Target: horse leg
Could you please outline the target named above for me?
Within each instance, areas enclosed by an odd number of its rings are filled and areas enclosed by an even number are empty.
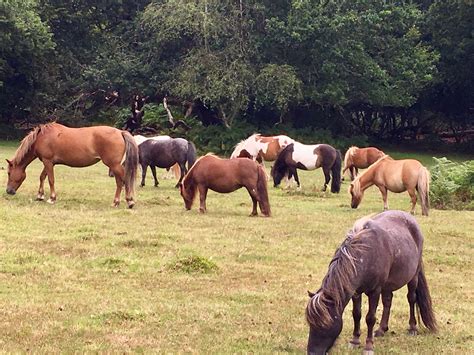
[[[298,175],[297,170],[295,167],[292,171],[293,176],[297,184],[297,188],[301,188],[301,186]]]
[[[366,322],[368,330],[367,336],[366,343],[363,354],[366,355],[371,355],[375,352],[373,351],[374,347],[373,345],[374,339],[373,330],[376,320],[376,312],[381,292],[379,288],[368,294],[369,302],[369,308],[368,312],[366,316]]]
[[[207,187],[202,185],[198,185],[198,187],[200,198],[200,209],[199,209],[201,213],[205,213],[207,211],[206,206],[206,200],[208,188]]]
[[[349,169],[349,173],[351,181],[353,181],[355,179],[356,175],[356,168],[354,166],[350,166]]]
[[[142,163],[141,165],[142,167],[142,178],[140,186],[142,187],[145,186],[145,181],[147,168],[147,164]]]
[[[409,329],[408,331],[410,335],[416,335],[417,333],[417,324],[415,316],[416,293],[416,291],[418,284],[418,277],[416,276],[407,284],[408,290],[407,297],[410,309],[409,325]]]
[[[180,163],[179,162],[180,170],[180,176],[179,180],[175,186],[177,188],[179,188],[184,177],[187,172],[186,166],[184,161]],[[206,188],[206,192],[207,194],[207,190]]]
[[[360,337],[361,333],[360,329],[361,311],[362,296],[357,294],[352,297],[353,307],[352,313],[354,324],[353,337],[351,341],[350,342],[350,346],[354,348],[355,348],[359,347],[360,343]]]
[[[329,167],[323,166],[323,171],[325,179],[325,182],[322,191],[324,191],[325,192],[327,188],[327,184],[328,184],[331,178],[330,171]]]
[[[51,161],[45,160],[43,160],[44,168],[48,177],[48,179],[50,190],[50,197],[47,201],[48,203],[53,204],[56,202],[56,194],[54,184],[55,181],[54,176],[54,165]]]
[[[257,207],[258,197],[255,188],[246,187],[247,190],[252,200],[253,205],[251,214],[249,215],[252,216],[257,216],[258,214]]]
[[[124,176],[125,174],[124,169],[120,163],[119,163],[115,165],[110,167],[110,168],[114,175],[116,182],[116,190],[113,203],[112,206],[114,207],[118,207],[120,203],[120,197],[123,185],[124,185]]]
[[[44,195],[44,181],[47,175],[47,171],[45,166],[43,169],[43,170],[40,175],[40,183],[36,200],[40,201],[44,201],[45,196]]]
[[[388,210],[389,209],[388,204],[387,198],[388,198],[387,188],[384,186],[377,186],[379,189],[381,193],[383,198],[384,210]]]
[[[382,292],[382,299],[383,309],[382,318],[378,329],[376,330],[375,335],[376,337],[383,336],[385,332],[389,329],[388,327],[388,323],[389,319],[391,306],[392,302],[393,293],[390,291],[384,291],[386,292]]]
[[[150,165],[150,169],[151,169],[154,180],[154,185],[156,188],[159,184],[158,179],[157,181],[156,168],[154,165]]]
[[[409,189],[407,190],[411,198],[411,201],[412,207],[410,212],[413,216],[415,212],[416,201],[417,203],[417,197],[415,189]]]

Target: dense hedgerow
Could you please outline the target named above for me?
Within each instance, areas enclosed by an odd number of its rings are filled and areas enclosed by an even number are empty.
[[[430,195],[431,203],[435,208],[444,209],[463,209],[474,210],[474,160],[458,163],[453,162],[444,157],[442,158],[433,158],[436,163],[431,169],[431,182]]]
[[[316,129],[312,127],[295,129],[290,125],[283,125],[259,128],[251,124],[244,121],[239,121],[234,123],[230,129],[222,125],[213,125],[205,126],[199,121],[191,117],[185,119],[178,114],[173,112],[176,119],[183,119],[190,128],[188,131],[181,128],[175,130],[171,129],[166,112],[162,104],[151,104],[146,104],[144,108],[145,112],[142,123],[142,127],[149,127],[156,131],[161,135],[169,135],[172,137],[181,137],[192,141],[196,146],[201,154],[209,152],[224,156],[229,156],[237,143],[254,133],[260,133],[266,135],[273,135],[284,134],[289,136],[296,140],[305,144],[314,144],[323,143],[332,145],[344,152],[348,147],[354,145],[363,146],[367,146],[367,137],[363,136],[342,137],[334,138],[329,130],[320,129]],[[123,108],[118,111],[115,123],[116,127],[122,128],[130,114],[129,108]]]

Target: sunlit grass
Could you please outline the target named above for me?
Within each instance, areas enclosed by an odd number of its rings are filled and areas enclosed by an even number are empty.
[[[196,207],[186,212],[174,181],[160,179],[160,187],[147,186],[138,190],[136,209],[128,210],[124,200],[119,208],[111,208],[115,186],[102,163],[83,169],[56,167],[57,204],[52,206],[35,200],[41,163],[36,160],[28,169],[28,178],[15,196],[1,195],[0,203],[0,347],[5,352],[22,351],[60,352],[87,351],[142,351],[218,353],[249,352],[264,353],[305,351],[307,331],[304,315],[308,289],[313,291],[319,287],[333,253],[354,221],[361,216],[382,210],[381,194],[374,187],[368,190],[358,210],[350,209],[347,179],[338,195],[320,192],[323,171],[300,172],[301,191],[269,188],[273,218],[250,218],[251,201],[246,191],[240,190],[232,194],[208,193],[208,214],[200,215]],[[473,284],[474,212],[432,210],[429,217],[422,217],[418,206],[415,214],[425,235],[425,267],[440,328],[436,336],[423,331],[416,337],[407,336],[408,307],[405,288],[395,293],[389,332],[384,338],[375,340],[376,351],[382,353],[467,353],[473,351]],[[361,350],[349,351],[346,345],[352,331],[351,315],[347,308],[344,318],[344,328],[334,352],[359,354]],[[389,193],[390,208],[409,210],[409,195]],[[16,144],[1,142],[0,158],[12,157]],[[0,170],[0,181],[5,187],[6,171]],[[429,155],[411,155],[429,163]]]

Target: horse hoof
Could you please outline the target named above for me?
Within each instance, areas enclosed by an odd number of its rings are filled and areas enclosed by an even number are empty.
[[[206,212],[207,211],[203,209],[199,209],[199,211],[201,214],[205,214]]]
[[[120,202],[113,202],[111,206],[114,207],[119,207]]]
[[[410,329],[409,331],[408,329],[408,334],[411,336],[416,336],[418,332],[417,331],[416,329]]]
[[[383,337],[385,332],[381,330],[377,330],[374,332],[374,336],[377,337]]]
[[[45,197],[44,195],[38,195],[36,199],[36,201],[44,201]]]
[[[364,349],[362,354],[365,355],[374,355],[374,351],[372,350],[366,350]]]
[[[128,208],[131,209],[135,206],[135,202],[132,201],[128,203]]]
[[[256,213],[252,213],[248,216],[251,217],[256,217],[259,215]]]
[[[55,200],[50,198],[47,200],[47,204],[48,203],[52,205],[55,204]]]
[[[351,340],[348,345],[350,349],[355,349],[359,348],[360,344],[360,341],[356,342],[352,340]]]

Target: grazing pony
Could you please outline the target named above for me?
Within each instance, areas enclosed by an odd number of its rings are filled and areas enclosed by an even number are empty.
[[[134,206],[134,191],[138,160],[138,147],[130,133],[112,127],[104,126],[77,128],[69,128],[57,123],[50,123],[37,127],[24,138],[11,161],[7,159],[8,165],[8,182],[6,192],[14,195],[26,177],[26,168],[34,159],[38,158],[44,163],[44,168],[40,176],[40,182],[37,199],[44,200],[44,181],[47,175],[50,187],[50,194],[49,203],[54,203],[57,197],[54,186],[54,165],[60,164],[75,167],[86,167],[101,161],[110,168],[115,177],[116,183],[116,189],[113,206],[119,206],[122,187],[125,184],[126,200],[130,209]],[[125,154],[124,166],[120,163]]]
[[[254,134],[236,145],[231,155],[230,159],[243,157],[255,160],[261,163],[264,161],[274,161],[283,148],[294,141],[293,139],[285,135],[271,136],[263,136],[260,134]]]
[[[361,294],[365,293],[369,299],[369,308],[366,316],[367,334],[364,354],[373,354],[375,316],[380,297],[382,295],[383,311],[380,325],[374,336],[382,336],[387,331],[393,292],[406,285],[408,286],[409,320],[409,333],[413,335],[417,334],[417,324],[415,316],[415,305],[419,308],[422,320],[426,327],[432,331],[436,331],[437,325],[433,310],[430,294],[422,263],[423,236],[415,219],[410,215],[401,211],[387,211],[358,222],[348,234],[331,261],[326,275],[319,290],[315,293],[308,292],[310,297],[306,310],[306,318],[310,328],[306,353],[313,355],[325,355],[330,350],[343,327],[342,314],[348,303],[352,298],[354,327],[351,345],[355,347],[360,345]]]
[[[171,139],[171,137],[167,135],[161,135],[149,137],[146,137],[142,135],[135,135],[133,136],[138,146],[145,141],[150,139],[160,141],[167,140]],[[167,169],[168,171],[171,169],[176,179],[179,179],[181,176],[181,172],[180,168],[178,164],[174,164],[171,168]]]
[[[142,175],[141,186],[145,186],[146,171],[148,166],[150,166],[154,179],[155,186],[159,185],[156,175],[156,167],[168,169],[177,163],[180,168],[180,177],[176,187],[178,188],[185,174],[192,166],[196,159],[196,150],[194,144],[182,138],[169,138],[171,139],[156,140],[150,139],[145,141],[139,145],[139,162],[142,168]],[[186,167],[186,162],[188,165],[188,170]]]
[[[349,191],[352,196],[351,207],[356,209],[361,201],[365,190],[371,186],[376,185],[382,194],[384,206],[384,210],[388,210],[387,195],[387,190],[397,193],[408,191],[411,198],[412,208],[410,213],[414,214],[417,199],[416,190],[421,198],[422,215],[428,216],[429,208],[429,190],[430,176],[429,172],[419,161],[411,159],[399,160],[395,160],[390,157],[385,155],[372,165],[363,173],[356,178],[350,185]]]
[[[257,216],[257,201],[263,216],[271,216],[270,205],[268,195],[266,177],[263,167],[250,159],[223,159],[211,154],[209,154],[198,159],[195,164],[188,172],[183,180],[181,187],[181,193],[187,210],[191,209],[196,194],[196,190],[199,190],[200,198],[200,213],[206,212],[206,198],[208,189],[221,193],[230,193],[244,186],[250,195],[253,205],[251,216]]]
[[[299,178],[297,173],[297,169],[308,170],[313,170],[322,167],[325,177],[325,181],[323,191],[326,191],[327,185],[331,179],[332,174],[331,192],[336,193],[340,192],[341,178],[341,166],[342,160],[340,151],[331,146],[326,144],[306,145],[298,142],[294,142],[285,147],[278,156],[271,171],[271,175],[274,181],[274,186],[277,187],[285,176],[289,177],[293,175],[299,188],[300,185]]]
[[[344,158],[344,167],[342,173],[343,177],[346,170],[349,170],[351,181],[353,181],[358,174],[358,169],[363,169],[367,168],[374,163],[379,159],[385,155],[385,153],[375,147],[359,148],[355,146],[351,146],[347,151]]]

